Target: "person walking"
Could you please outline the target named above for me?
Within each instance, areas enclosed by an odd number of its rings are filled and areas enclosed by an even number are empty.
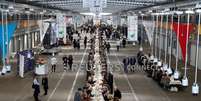
[[[122,41],[123,48],[127,47],[126,46],[126,39],[124,37]]]
[[[78,39],[77,42],[77,49],[80,50],[80,39]]]
[[[40,84],[37,77],[35,77],[33,81],[33,83],[32,87],[34,90],[34,94],[33,94],[35,101],[40,101],[38,97],[38,96],[40,93]]]
[[[117,87],[115,87],[114,94],[114,101],[120,101],[122,97],[121,92]]]
[[[124,71],[126,73],[128,73],[128,62],[129,62],[127,58],[127,57],[123,59]]]
[[[73,42],[73,46],[75,50],[77,46],[77,42],[74,38]]]
[[[142,41],[141,43],[141,35],[140,37],[139,35],[138,40],[139,45],[141,45]]]
[[[64,70],[64,72],[67,68],[68,61],[68,57],[65,55],[63,58]]]
[[[69,55],[68,60],[69,69],[72,70],[73,58],[73,56],[71,55]]]
[[[120,45],[120,40],[118,40],[116,44],[117,44],[116,48],[117,46],[117,51],[119,51]]]
[[[57,60],[54,54],[54,52],[51,59],[52,70],[51,68],[52,72],[55,72],[56,70],[56,66]]]
[[[109,42],[106,44],[107,52],[110,53],[110,49],[111,47]]]
[[[87,44],[87,36],[85,36],[84,39],[84,48],[86,48]]]
[[[44,91],[45,92],[44,95],[47,95],[49,87],[48,86],[48,77],[46,76],[45,75],[42,79],[42,83]]]

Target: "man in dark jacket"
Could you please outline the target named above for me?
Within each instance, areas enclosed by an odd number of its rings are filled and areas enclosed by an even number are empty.
[[[42,78],[42,82],[43,88],[45,92],[44,95],[47,95],[48,91],[48,77],[46,76]]]
[[[114,94],[114,98],[115,100],[113,101],[119,101],[120,100],[122,96],[120,90],[119,89],[115,87]]]
[[[111,47],[109,42],[106,44],[107,52],[110,53],[110,49]]]
[[[82,89],[80,88],[77,89],[79,90],[75,93],[74,100],[75,101],[82,101],[82,96],[81,98],[82,93],[81,95],[82,91]]]
[[[71,55],[68,57],[68,61],[69,69],[72,70],[73,58],[73,56]]]
[[[84,41],[84,48],[86,48],[87,44],[87,36],[85,36]]]

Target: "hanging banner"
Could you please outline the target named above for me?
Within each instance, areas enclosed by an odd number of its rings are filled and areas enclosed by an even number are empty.
[[[189,33],[187,33],[187,27],[188,26],[185,22],[185,24],[181,24],[180,22],[179,33],[178,33],[177,29],[178,31],[178,23],[173,23],[173,28],[177,36],[179,36],[179,41],[182,52],[182,56],[184,61],[185,61],[186,55],[186,50],[187,38],[187,34],[189,35],[188,38],[189,38],[190,34],[193,30],[193,24],[189,24],[189,29]]]
[[[152,44],[153,36],[155,26],[155,22],[153,21],[143,21],[143,25],[145,28],[146,33],[149,41],[150,45]]]
[[[8,53],[8,51],[6,47],[7,47],[6,42],[6,40],[7,42],[6,37],[8,37],[8,44],[10,44],[10,42],[13,36],[17,26],[17,23],[16,22],[12,22],[7,24],[8,26],[7,29],[8,27],[8,32],[7,33],[6,32],[6,24],[1,25],[3,24],[0,24],[0,44],[1,42],[0,47],[0,57],[4,56],[7,57]],[[4,41],[2,35],[2,34],[4,34]],[[4,43],[4,50],[3,48],[3,44],[1,43]],[[2,33],[2,29],[4,32],[5,33]],[[3,25],[3,30],[2,28]],[[8,33],[8,35],[5,34],[7,34]],[[5,54],[2,54],[3,53]]]
[[[127,37],[128,41],[137,41],[138,35],[138,16],[128,16],[128,31],[127,35],[128,33]]]
[[[57,13],[56,21],[57,19],[58,29],[58,34],[57,32],[58,38],[66,38],[63,36],[66,36],[66,18],[64,14],[59,13],[58,15]]]

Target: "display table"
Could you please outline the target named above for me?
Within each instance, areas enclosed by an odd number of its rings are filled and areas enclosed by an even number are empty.
[[[102,87],[103,81],[103,77],[101,73],[102,72],[100,56],[99,41],[97,37],[99,36],[96,36],[97,39],[95,41],[95,49],[94,60],[95,62],[94,67],[95,71],[94,69],[95,74],[94,72],[94,78],[93,76],[95,83],[95,84],[92,89],[92,93],[93,97],[92,98],[91,97],[92,101],[104,101],[103,94],[102,96],[102,91],[103,85]]]

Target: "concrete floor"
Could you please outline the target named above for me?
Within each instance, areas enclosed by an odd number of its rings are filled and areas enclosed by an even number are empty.
[[[195,71],[191,68],[189,71],[190,86],[186,90],[182,91],[176,93],[167,91],[162,88],[154,81],[146,76],[146,73],[141,70],[136,71],[135,73],[131,73],[125,74],[121,68],[115,69],[113,70],[114,76],[114,85],[118,87],[122,93],[122,101],[201,101],[201,95],[195,96],[197,97],[191,95],[191,87],[193,80],[192,72]],[[57,67],[56,73],[49,73],[49,92],[47,96],[43,96],[43,90],[41,86],[41,90],[40,99],[43,101],[73,101],[74,94],[76,90],[80,87],[82,87],[85,81],[85,71],[82,69],[76,69],[78,70],[64,72],[61,58],[64,54],[69,55],[67,54],[72,54],[74,58],[74,64],[86,64],[88,50],[84,50],[82,47],[80,51],[76,51],[71,47],[68,48],[62,48],[62,51],[59,55],[58,53],[59,63]],[[0,101],[34,101],[33,96],[32,98],[33,91],[31,87],[33,78],[31,73],[27,74],[25,78],[20,78],[13,73],[9,74],[11,75],[0,76]],[[132,46],[128,46],[124,49],[120,49],[120,53],[116,51],[115,43],[111,41],[112,47],[111,52],[107,55],[108,59],[108,63],[109,63],[113,66],[121,65],[123,58],[127,56],[136,56],[138,50],[138,46],[134,47]],[[151,51],[147,48],[144,48],[145,51]],[[199,85],[201,82],[201,78],[199,78]],[[200,75],[200,70],[199,73]]]

